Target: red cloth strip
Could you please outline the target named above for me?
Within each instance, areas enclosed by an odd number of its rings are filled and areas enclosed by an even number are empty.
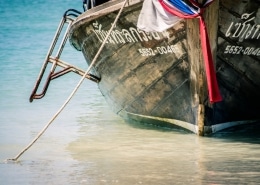
[[[199,14],[189,15],[185,15],[175,9],[173,9],[166,5],[163,0],[159,0],[160,3],[164,9],[170,13],[179,17],[188,19],[193,18],[199,17],[200,21],[200,35],[202,50],[206,74],[206,78],[208,87],[209,98],[211,103],[222,101],[222,98],[219,89],[216,76],[212,54],[209,40],[206,27],[205,22],[202,16],[201,15],[204,9],[202,8],[201,7],[201,12]],[[205,6],[207,6],[211,3],[209,3]]]
[[[205,22],[202,16],[200,16],[200,25],[201,43],[203,54],[206,73],[209,97],[211,103],[222,101],[222,98],[219,89],[216,77],[216,73],[215,72],[213,59],[209,40],[206,27]]]

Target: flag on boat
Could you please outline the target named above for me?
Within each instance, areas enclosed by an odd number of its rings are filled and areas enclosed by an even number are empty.
[[[215,0],[207,0],[202,4],[197,1],[199,0],[145,0],[139,17],[137,25],[139,29],[143,29],[145,31],[163,31],[171,27],[178,22],[181,18],[188,19],[195,18],[199,18],[200,26],[200,35],[202,50],[203,55],[208,87],[209,98],[211,103],[218,102],[222,100],[217,82],[213,59],[212,55],[208,36],[206,27],[205,22],[202,15],[206,7],[207,7]]]
[[[161,32],[171,27],[180,20],[181,20],[181,18],[171,14],[163,8],[158,0],[144,0],[142,9],[141,10],[138,20],[137,25],[138,28],[147,32]]]

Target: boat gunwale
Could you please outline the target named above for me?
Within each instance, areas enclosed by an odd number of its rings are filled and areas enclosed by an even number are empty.
[[[121,8],[125,0],[112,0],[88,10],[80,15],[72,22],[69,33],[69,41],[70,43],[76,50],[81,51],[82,47],[77,44],[73,44],[74,42],[78,43],[72,37],[75,31],[82,25],[86,23],[94,20],[100,17],[118,10]],[[128,0],[128,3],[126,3],[125,8],[139,3],[143,2],[143,0]],[[76,46],[77,45],[81,48],[79,48]]]
[[[71,32],[73,32],[74,28],[83,21],[87,21],[87,22],[91,21],[96,18],[115,11],[120,9],[122,6],[125,0],[113,0],[92,8],[85,12],[84,12],[75,19],[75,21],[73,21],[71,28]],[[143,0],[128,0],[128,3],[124,6],[127,7],[128,7],[138,3],[143,2]]]

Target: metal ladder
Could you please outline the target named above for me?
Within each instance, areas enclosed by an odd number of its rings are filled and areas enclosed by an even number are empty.
[[[78,11],[73,9],[68,9],[64,14],[57,29],[54,37],[51,44],[46,56],[39,74],[32,92],[29,100],[30,100],[31,103],[34,99],[41,99],[46,93],[51,80],[55,79],[70,72],[73,72],[82,76],[84,75],[85,71],[82,70],[61,60],[60,57],[68,38],[68,33],[73,22],[76,17],[82,13]],[[48,76],[41,92],[42,93],[37,93],[37,91],[41,82],[46,69],[46,68],[50,62],[52,65]],[[64,28],[65,24],[68,24],[67,27],[56,54],[54,57],[52,56],[53,52],[56,47],[56,45],[61,33]],[[97,77],[91,74],[89,74],[85,77],[97,83],[101,80]],[[55,70],[57,66],[61,67],[63,69],[55,73]]]

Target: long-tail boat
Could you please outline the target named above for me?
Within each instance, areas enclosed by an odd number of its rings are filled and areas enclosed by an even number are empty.
[[[83,76],[84,71],[61,60],[60,55],[67,38],[75,49],[82,52],[91,69],[85,77],[97,82],[99,88],[109,105],[114,111],[125,119],[135,120],[162,126],[175,126],[183,128],[202,136],[233,126],[255,122],[259,122],[260,114],[260,0],[135,0],[111,0],[95,6],[94,0],[85,1],[85,9],[84,13],[74,10],[69,10],[65,13],[54,38],[29,101],[43,97],[51,80],[72,71]],[[155,12],[157,7],[165,13],[170,19],[165,22],[157,22],[151,17],[158,17],[151,12],[147,11],[148,5],[152,7]],[[53,66],[42,92],[37,94],[37,90],[46,67],[51,62]],[[63,39],[57,55],[53,57],[52,52],[66,22],[68,23],[67,30]],[[55,72],[56,65],[62,67],[61,71]],[[169,26],[165,30],[160,24]],[[155,30],[148,31],[156,26]],[[149,13],[153,15],[149,18]]]

